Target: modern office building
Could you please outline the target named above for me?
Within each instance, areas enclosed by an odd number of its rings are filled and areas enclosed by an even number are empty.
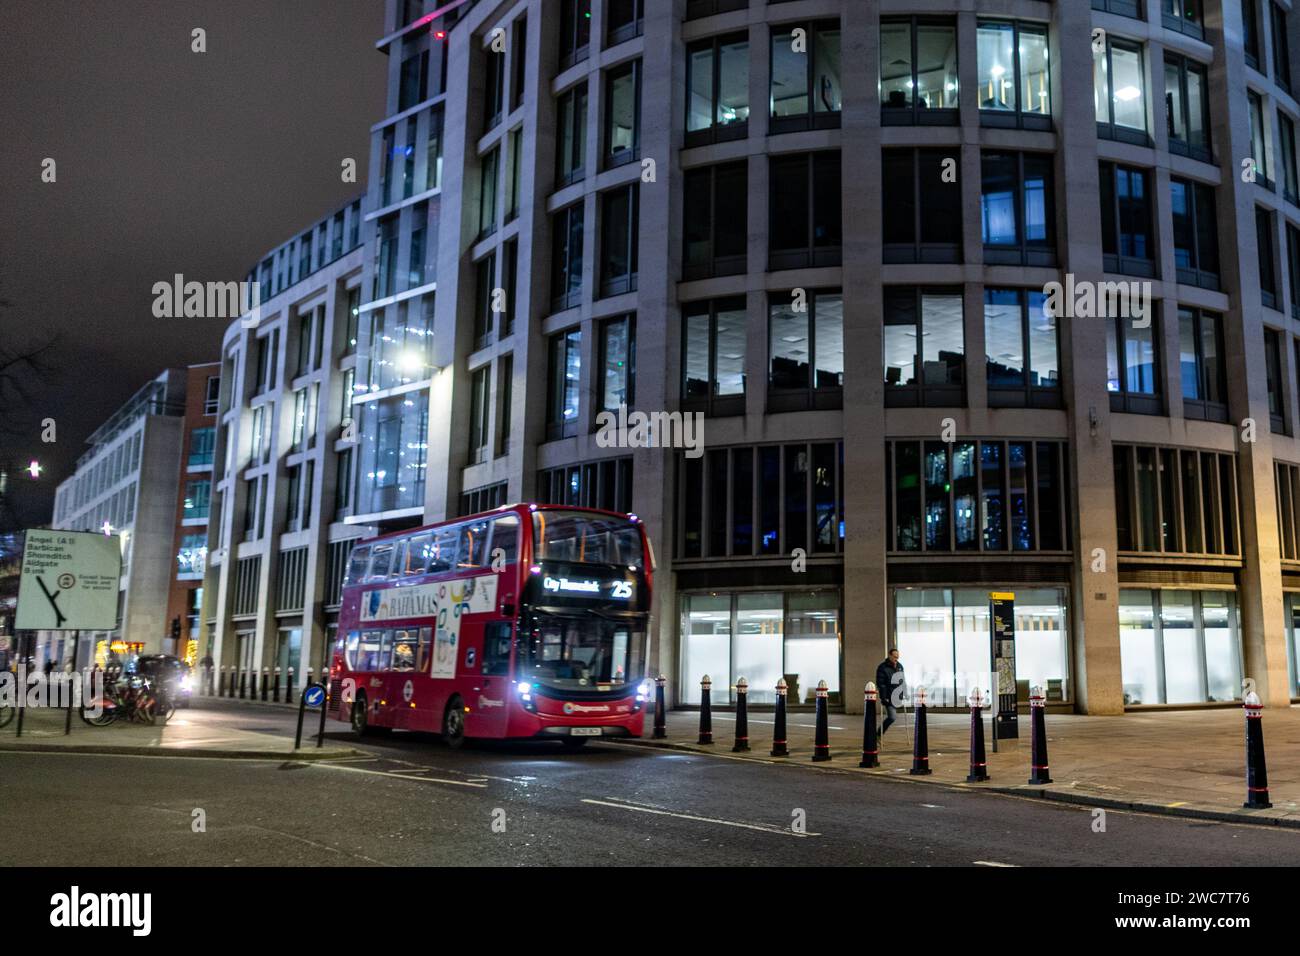
[[[1295,612],[1300,605],[1300,391],[1300,225],[1294,129],[1300,115],[1290,54],[1297,27],[1291,4],[1269,0],[1095,0],[1090,4],[1021,0],[953,5],[901,0],[486,0],[456,4],[389,1],[380,48],[390,55],[390,101],[376,130],[368,208],[377,230],[366,267],[358,380],[364,437],[355,520],[383,526],[446,517],[512,500],[560,500],[636,511],[651,527],[659,562],[652,655],[679,704],[695,702],[704,672],[719,690],[744,674],[759,704],[783,675],[804,704],[820,679],[850,711],[889,644],[900,646],[911,682],[956,705],[989,668],[989,592],[1014,592],[1018,681],[1044,684],[1051,702],[1092,713],[1232,701],[1248,676],[1270,704],[1297,696]],[[704,413],[704,451],[601,447],[595,417],[624,403],[640,410]]]
[[[299,686],[308,667],[319,673],[336,624],[343,567],[352,539],[372,529],[342,523],[354,510],[355,472],[360,450],[351,416],[361,289],[364,235],[361,200],[356,199],[313,224],[263,257],[247,278],[260,284],[260,307],[231,324],[223,341],[211,468],[212,482],[201,614],[206,630],[198,656],[211,655],[217,665],[244,671],[294,667]]]
[[[90,448],[79,458],[74,475],[60,483],[56,491],[52,528],[100,532],[117,537],[123,549],[118,624],[114,631],[85,632],[79,635],[76,667],[83,667],[96,662],[104,666],[113,655],[125,660],[130,654],[169,652],[168,605],[175,573],[178,488],[182,450],[186,441],[186,391],[190,374],[184,369],[170,368],[145,385],[86,440]],[[72,654],[73,631],[37,631],[35,659],[39,667],[49,660],[65,664]]]
[[[200,619],[206,558],[217,417],[220,388],[220,361],[190,366],[186,371],[183,441],[179,466],[173,549],[174,554],[166,613],[167,633],[163,643],[163,652],[194,662],[199,657]]]

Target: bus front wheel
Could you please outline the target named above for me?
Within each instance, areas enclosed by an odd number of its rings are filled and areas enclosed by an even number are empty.
[[[463,745],[465,738],[465,710],[462,699],[458,696],[454,696],[448,704],[443,721],[442,737],[448,748],[457,749]]]

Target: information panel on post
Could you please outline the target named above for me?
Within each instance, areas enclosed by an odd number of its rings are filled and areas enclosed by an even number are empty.
[[[117,625],[121,555],[120,537],[88,532],[32,529],[26,531],[15,624],[16,629],[47,630],[113,630]]]
[[[1015,654],[1014,592],[989,592],[992,666],[997,682],[996,718],[993,727],[997,739],[1014,739],[1018,737],[1017,697]]]

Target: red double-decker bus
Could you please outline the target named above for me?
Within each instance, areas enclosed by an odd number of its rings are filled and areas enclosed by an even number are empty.
[[[487,513],[359,542],[351,551],[330,674],[330,713],[362,735],[378,727],[437,732],[454,748],[468,738],[555,738],[574,748],[595,737],[641,736],[652,690],[645,673],[653,560],[651,545],[637,516],[567,506],[511,505]]]

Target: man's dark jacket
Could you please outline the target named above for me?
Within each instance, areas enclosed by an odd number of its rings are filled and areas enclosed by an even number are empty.
[[[901,662],[896,664],[887,658],[878,666],[875,680],[880,700],[884,704],[895,705],[895,694],[901,699],[902,695],[899,690],[905,687],[904,669]]]

